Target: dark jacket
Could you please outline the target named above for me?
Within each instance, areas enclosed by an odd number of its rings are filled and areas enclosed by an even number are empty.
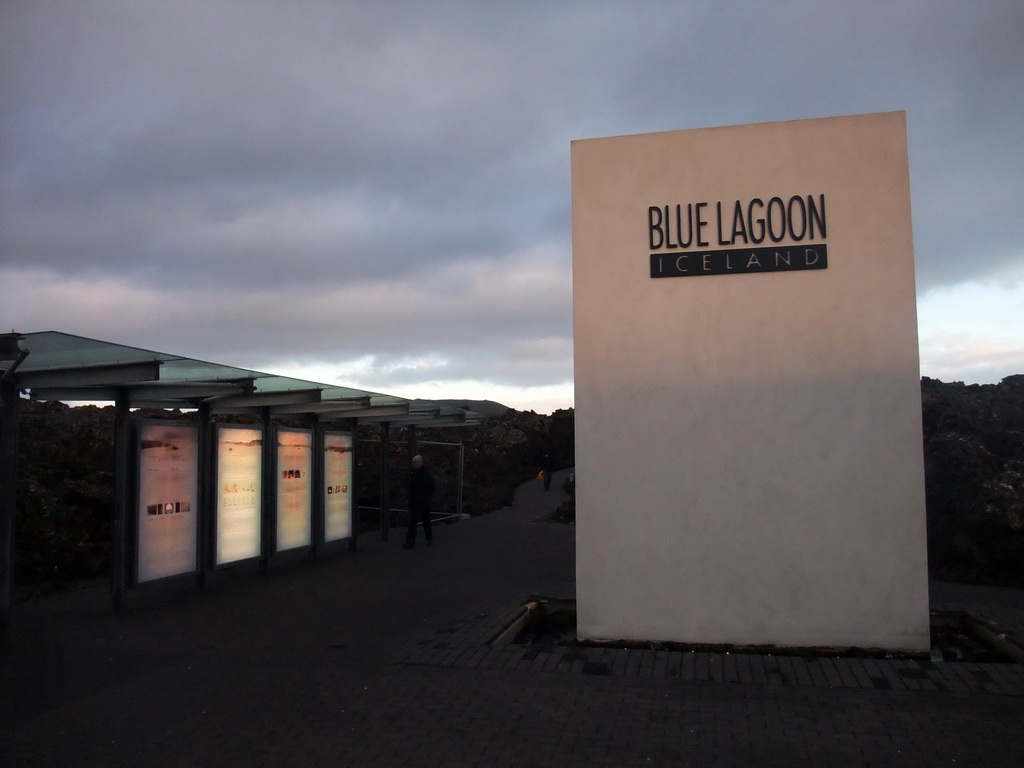
[[[540,468],[544,473],[549,474],[554,471],[554,462],[550,454],[544,454],[539,463],[540,464]]]
[[[406,490],[410,510],[423,511],[430,511],[436,485],[432,474],[428,467],[424,466],[417,469],[411,469],[406,480]]]

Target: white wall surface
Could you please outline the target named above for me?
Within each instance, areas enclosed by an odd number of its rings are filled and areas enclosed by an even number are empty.
[[[920,650],[928,647],[928,610],[921,413],[905,115],[891,113],[584,140],[572,144],[578,631],[584,638],[797,646],[853,646]],[[653,279],[649,267],[648,206],[741,200],[825,195],[829,267],[819,270]]]

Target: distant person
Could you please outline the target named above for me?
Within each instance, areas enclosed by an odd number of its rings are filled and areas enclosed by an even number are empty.
[[[405,550],[414,548],[418,523],[422,522],[426,541],[429,546],[432,542],[431,511],[436,484],[430,469],[425,465],[424,458],[420,455],[415,455],[411,461],[411,469],[406,480],[406,487],[409,511],[409,525],[404,546]]]
[[[549,454],[545,453],[541,461],[541,469],[543,477],[543,485],[545,491],[549,491],[552,479],[553,470],[553,460]]]

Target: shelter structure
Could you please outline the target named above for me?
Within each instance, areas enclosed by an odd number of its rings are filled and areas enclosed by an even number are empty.
[[[138,563],[131,562],[140,531],[131,507],[139,505],[139,485],[138,446],[142,440],[133,426],[132,409],[194,409],[199,414],[193,437],[185,436],[194,455],[196,508],[192,525],[196,527],[195,571],[201,581],[218,560],[213,530],[219,503],[214,488],[218,446],[211,419],[218,414],[247,415],[259,419],[262,444],[282,432],[276,424],[284,419],[306,425],[292,442],[312,456],[330,453],[330,437],[364,424],[381,425],[381,537],[388,538],[389,488],[387,465],[391,428],[408,428],[411,452],[416,452],[416,428],[476,424],[481,415],[438,403],[313,382],[53,331],[0,334],[0,600],[0,640],[9,626],[12,594],[19,413],[21,400],[113,403],[115,408],[115,478],[111,567],[111,588],[115,609],[120,609],[124,590],[139,580]],[[261,451],[258,473],[269,489],[282,485],[278,473],[290,479],[309,478],[308,486],[330,493],[336,489],[325,482],[323,461],[311,461],[305,469],[279,469],[273,450]],[[262,535],[258,554],[263,568],[274,549],[275,494],[263,493],[259,498]],[[315,555],[316,545],[325,541],[323,494],[311,493],[308,502],[313,510],[305,539]],[[354,455],[355,441],[349,440],[340,451]],[[347,538],[353,546],[356,536],[354,527]]]

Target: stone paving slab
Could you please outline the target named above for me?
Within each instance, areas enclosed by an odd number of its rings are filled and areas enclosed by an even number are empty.
[[[921,690],[958,693],[983,693],[1008,696],[1024,696],[1024,665],[1011,663],[977,663],[898,658],[894,659],[772,654],[761,654],[631,648],[619,649],[604,646],[514,645],[488,645],[523,611],[524,601],[509,600],[464,616],[418,644],[417,648],[399,659],[399,664],[493,670],[547,671],[568,675],[591,675],[635,679],[654,679],[775,686],[888,690]]]
[[[433,547],[402,551],[400,535],[386,544],[365,536],[359,547],[313,563],[274,564],[265,578],[240,570],[216,575],[203,593],[168,588],[131,596],[125,614],[111,615],[104,585],[17,606],[13,647],[0,649],[0,768],[188,767],[417,766],[464,768],[614,766],[1024,766],[1024,699],[1019,671],[1010,665],[928,664],[913,660],[833,659],[641,649],[488,646],[532,594],[574,598],[573,532],[568,526],[533,522],[561,501],[535,483],[520,489],[514,507],[437,530]],[[986,615],[1012,628],[1024,593],[934,584],[933,604],[985,608]]]
[[[35,744],[29,752],[24,734],[4,765],[440,766],[940,766],[1014,766],[1024,752],[1024,735],[1019,727],[1022,710],[999,697],[865,689],[783,688],[600,676],[577,676],[571,686],[556,672],[411,667],[357,691],[340,694],[337,679],[290,699],[286,707],[265,708],[264,688],[253,687],[254,699],[209,698],[201,711],[170,711],[155,719],[144,700],[159,696],[173,681],[163,676],[137,692],[118,691],[92,701],[97,716],[30,722]],[[98,713],[121,701],[121,716],[108,722]],[[60,751],[59,741],[78,745],[79,751]]]

